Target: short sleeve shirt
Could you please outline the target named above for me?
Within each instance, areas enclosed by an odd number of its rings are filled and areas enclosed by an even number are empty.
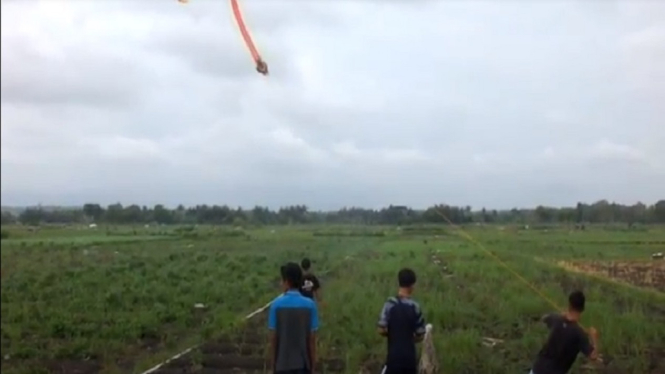
[[[425,335],[425,322],[420,307],[417,302],[409,298],[390,297],[384,304],[378,322],[378,326],[387,329],[388,351],[386,361],[386,365],[392,369],[416,370],[417,366],[417,362],[415,336]]]
[[[593,352],[593,348],[586,333],[576,322],[567,320],[562,314],[553,314],[546,315],[543,320],[550,331],[546,342],[540,351],[534,364],[532,369],[535,374],[564,374],[568,373],[580,352],[588,357]]]
[[[311,334],[318,330],[319,322],[317,306],[313,300],[303,296],[298,290],[290,290],[277,298],[272,302],[269,311],[268,328],[276,333],[275,371],[310,370],[311,368],[309,345]]]

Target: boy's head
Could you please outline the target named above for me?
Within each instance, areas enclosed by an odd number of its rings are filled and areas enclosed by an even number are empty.
[[[402,268],[398,273],[398,280],[399,288],[402,289],[407,290],[411,292],[416,282],[416,276],[415,272],[411,269],[407,268]]]
[[[584,312],[585,306],[585,294],[581,291],[575,291],[570,294],[568,299],[569,303],[569,311],[577,313],[581,313]]]
[[[309,271],[311,267],[311,261],[308,259],[310,258],[304,258],[301,262],[301,266],[304,271]]]
[[[289,262],[281,267],[281,271],[282,285],[284,290],[287,291],[291,289],[299,289],[302,282],[302,271],[299,265],[293,262]]]

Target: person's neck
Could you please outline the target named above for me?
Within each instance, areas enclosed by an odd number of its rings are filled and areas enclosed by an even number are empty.
[[[566,319],[573,322],[578,322],[580,318],[581,314],[578,312],[570,310],[568,310],[565,314]]]
[[[398,291],[398,295],[399,297],[408,298],[411,296],[411,292],[409,289],[403,288],[399,288]]]

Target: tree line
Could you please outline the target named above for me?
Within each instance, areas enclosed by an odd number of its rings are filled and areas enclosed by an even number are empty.
[[[259,205],[252,209],[234,208],[224,205],[199,205],[191,207],[185,207],[181,205],[171,210],[163,205],[148,206],[112,204],[105,207],[95,203],[88,203],[79,208],[57,208],[29,207],[16,214],[6,211],[2,211],[2,224],[22,224],[26,225],[83,223],[88,224],[201,224],[234,225],[252,224],[260,225],[311,224],[331,224],[402,225],[428,223],[445,223],[449,220],[456,224],[482,223],[525,224],[546,224],[565,223],[572,224],[595,223],[607,223],[644,224],[665,223],[665,200],[661,200],[651,206],[640,203],[632,205],[623,205],[602,200],[591,204],[579,203],[573,207],[552,207],[540,206],[530,209],[490,210],[486,209],[474,210],[469,206],[454,206],[443,204],[435,205],[423,210],[418,210],[405,206],[391,205],[381,209],[368,209],[355,207],[345,208],[335,211],[313,211],[304,205],[287,206],[274,210]]]

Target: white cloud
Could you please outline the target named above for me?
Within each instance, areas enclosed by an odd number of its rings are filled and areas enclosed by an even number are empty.
[[[184,7],[175,1],[51,1],[45,2],[7,1],[2,3],[2,204],[108,202],[269,204],[273,206],[296,203],[325,208],[347,205],[377,206],[394,202],[422,206],[438,202],[506,207],[541,204],[571,204],[578,200],[614,199],[626,202],[661,199],[665,177],[665,5],[655,1],[610,3],[398,2],[349,1],[309,3],[294,0],[243,2],[247,21],[272,73],[267,79],[256,73],[225,3],[197,0]]]
[[[645,154],[641,151],[633,147],[626,145],[614,143],[605,139],[604,139],[594,145],[591,151],[591,155],[600,159],[621,162],[641,162],[645,161]]]

